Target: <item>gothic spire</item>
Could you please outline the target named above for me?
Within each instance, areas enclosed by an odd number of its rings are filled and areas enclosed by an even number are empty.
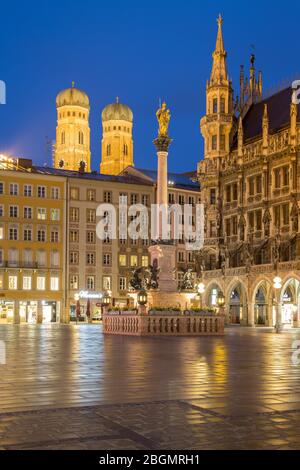
[[[221,83],[227,79],[227,78],[226,53],[224,46],[222,30],[222,26],[223,20],[220,14],[217,20],[218,26],[218,30],[215,50],[212,55],[213,59],[213,63],[211,77],[211,82],[216,84]]]

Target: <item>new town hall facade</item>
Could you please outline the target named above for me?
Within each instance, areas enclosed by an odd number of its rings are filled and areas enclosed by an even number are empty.
[[[299,326],[300,268],[299,202],[300,172],[299,156],[300,130],[297,118],[298,105],[292,102],[292,89],[285,89],[266,99],[262,99],[262,75],[256,75],[252,56],[249,79],[245,79],[243,67],[240,76],[240,97],[234,101],[232,84],[228,76],[222,32],[222,19],[218,18],[217,39],[211,75],[206,87],[206,113],[200,125],[205,144],[204,158],[199,162],[198,171],[182,174],[169,174],[168,198],[170,204],[196,204],[201,201],[205,207],[205,245],[199,253],[187,252],[183,239],[176,244],[176,264],[178,287],[182,287],[183,272],[192,270],[205,287],[201,300],[203,305],[216,306],[221,292],[225,297],[227,322],[252,326],[256,325]],[[117,207],[121,198],[127,198],[129,205],[141,203],[150,208],[156,199],[157,172],[134,167],[133,114],[130,108],[117,100],[102,111],[102,136],[100,172],[91,170],[90,133],[89,122],[90,104],[87,93],[71,86],[57,95],[57,126],[53,168],[35,166],[30,160],[0,157],[0,321],[27,322],[68,321],[74,316],[79,301],[82,314],[86,311],[88,301],[92,301],[92,315],[98,315],[102,291],[111,290],[114,305],[124,305],[130,301],[128,293],[130,275],[135,268],[148,265],[150,236],[144,240],[99,240],[96,236],[96,210],[99,203],[111,203]]]
[[[206,87],[206,114],[201,120],[200,125],[205,144],[205,156],[198,166],[198,174],[201,187],[201,198],[206,210],[205,245],[199,256],[198,262],[205,285],[204,302],[208,304],[213,303],[220,290],[224,295],[228,322],[249,325],[286,325],[299,326],[300,292],[300,242],[299,225],[300,173],[300,129],[297,117],[299,108],[292,98],[292,89],[288,88],[262,100],[262,74],[255,75],[254,56],[251,57],[250,76],[246,80],[242,66],[240,73],[240,96],[234,101],[232,84],[228,77],[226,58],[222,33],[222,18],[219,16],[217,39],[211,75]]]

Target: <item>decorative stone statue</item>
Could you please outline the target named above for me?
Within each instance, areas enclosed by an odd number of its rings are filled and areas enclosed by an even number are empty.
[[[168,137],[168,129],[171,116],[169,111],[165,102],[164,102],[161,107],[157,110],[156,114],[159,126],[158,135],[160,137]]]
[[[142,274],[143,268],[138,268],[132,271],[132,277],[129,283],[132,289],[137,290],[141,290],[143,286],[142,278]]]
[[[205,265],[204,258],[204,254],[203,249],[200,249],[195,255],[195,268],[197,275],[197,276],[201,278],[204,271]]]
[[[184,273],[182,285],[182,289],[187,290],[193,290],[194,288],[194,281],[192,273],[193,273],[192,269],[189,268],[184,271]]]
[[[269,238],[270,234],[270,230],[271,216],[269,209],[266,209],[264,213],[263,220],[264,228],[264,232],[265,238]]]
[[[276,269],[278,268],[278,264],[280,260],[280,247],[281,241],[280,230],[279,228],[274,238],[273,249],[272,249],[274,268]]]
[[[147,270],[149,274],[147,286],[147,288],[156,289],[158,288],[159,270],[156,263],[154,263],[153,266],[149,265]]]

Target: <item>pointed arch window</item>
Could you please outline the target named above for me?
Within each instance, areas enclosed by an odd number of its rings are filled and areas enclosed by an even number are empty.
[[[106,155],[109,156],[111,155],[111,144],[108,144],[106,148]]]
[[[61,144],[65,144],[65,133],[64,130],[61,134]]]
[[[79,144],[82,145],[84,144],[84,135],[82,131],[79,131]]]
[[[220,100],[220,113],[225,113],[225,98],[222,96]]]
[[[213,100],[213,112],[215,115],[218,111],[218,101],[216,97],[214,97]]]
[[[126,157],[128,154],[128,145],[126,144],[124,144],[123,148],[123,152]]]

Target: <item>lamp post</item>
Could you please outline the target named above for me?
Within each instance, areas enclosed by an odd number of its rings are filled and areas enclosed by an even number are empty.
[[[109,292],[107,291],[106,291],[103,296],[102,301],[103,306],[104,310],[105,315],[108,311],[108,308],[111,302],[111,297]]]
[[[197,286],[197,290],[199,297],[199,305],[200,309],[201,309],[203,305],[202,304],[202,295],[204,294],[205,290],[205,284],[202,282],[200,282]]]
[[[219,292],[217,301],[219,309],[219,314],[224,315],[225,296],[224,295],[222,291],[220,292]]]
[[[281,329],[281,319],[280,304],[279,293],[282,287],[282,280],[279,276],[275,275],[277,276],[273,279],[273,285],[275,292],[275,298],[276,306],[275,304],[276,312],[276,320],[275,329],[276,333],[280,333]]]
[[[148,299],[148,295],[145,289],[143,289],[138,293],[137,297],[137,301],[139,306],[138,311],[139,314],[142,315],[146,315],[147,313],[146,304],[147,306]]]

